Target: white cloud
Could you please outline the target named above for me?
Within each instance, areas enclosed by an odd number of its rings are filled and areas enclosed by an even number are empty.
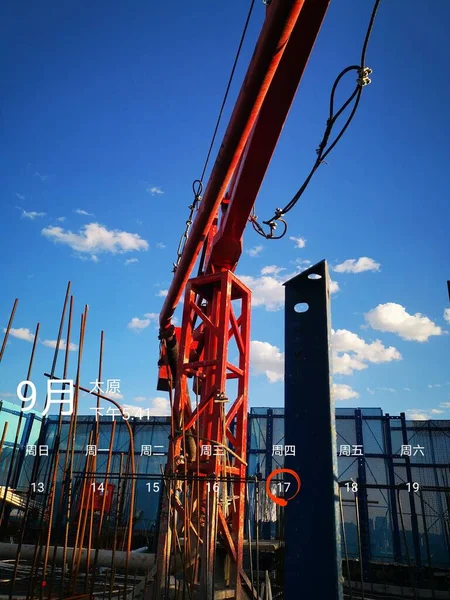
[[[17,394],[15,394],[7,392],[0,392],[0,398],[8,398],[17,397]]]
[[[338,292],[340,288],[338,282],[333,280],[332,281],[330,277],[329,282],[329,288],[330,294],[336,293]]]
[[[298,268],[294,273],[286,273],[280,275],[281,271],[287,270],[272,264],[261,269],[261,276],[240,275],[239,277],[245,285],[251,289],[252,293],[252,307],[262,306],[268,311],[279,311],[284,305],[285,294],[283,284],[284,283],[305,269]],[[339,290],[338,283],[330,281],[330,293],[334,293]]]
[[[137,416],[143,418],[147,416],[170,416],[170,402],[168,398],[160,397],[148,398],[143,396],[139,396],[134,399],[134,402],[143,403],[148,403],[144,406],[135,406],[126,404],[122,405],[123,410],[133,416]]]
[[[427,317],[419,313],[413,315],[409,314],[403,306],[390,302],[392,303],[381,304],[364,315],[367,322],[373,329],[385,332],[395,333],[405,340],[423,342],[428,341],[429,337],[442,335],[442,329],[434,323]]]
[[[404,391],[408,391],[408,392],[412,391],[410,388],[406,387],[403,388]]]
[[[16,193],[16,195],[20,200],[24,200],[25,199],[25,195],[22,195],[18,193]]]
[[[443,316],[445,321],[449,323],[450,323],[450,308],[445,308]]]
[[[48,179],[48,175],[43,175],[36,171],[34,175],[38,177],[42,182],[44,182]]]
[[[259,256],[263,249],[263,246],[261,245],[257,245],[259,246],[256,246],[247,250],[247,254],[251,257],[255,257]]]
[[[95,263],[97,263],[101,260],[97,256],[93,254],[89,256],[78,253],[73,253],[73,255],[74,257],[83,261],[91,261]]]
[[[79,215],[88,216],[94,216],[94,214],[92,213],[90,213],[83,209],[79,209],[79,208],[74,211],[74,212]]]
[[[259,277],[255,277],[243,275],[240,278],[244,284],[252,290],[252,306],[264,306],[265,309],[269,311],[276,311],[281,309],[284,304],[284,289],[281,280],[277,277],[266,275]]]
[[[381,264],[376,262],[372,258],[366,257],[361,257],[358,259],[348,259],[342,263],[332,268],[334,271],[342,273],[360,273],[366,271],[379,271]]]
[[[146,313],[144,316],[152,322],[155,321],[156,323],[159,319],[159,314],[157,313]],[[172,321],[173,323],[173,318]]]
[[[339,357],[340,370],[334,371],[343,374],[350,374],[355,370],[367,369],[365,362],[386,362],[394,359],[398,352],[395,348],[384,348],[381,344],[382,351],[377,341],[369,344],[354,334],[345,330],[338,330],[338,339],[341,345],[337,347],[344,347],[344,341],[350,351],[349,339],[353,339],[353,347],[358,342],[361,355],[352,356],[346,353],[346,358]],[[264,374],[270,383],[284,380],[284,354],[278,347],[266,342],[252,340],[250,347],[250,363],[254,374]],[[359,397],[359,393],[353,390],[350,385],[337,383],[332,385],[336,400],[347,400]],[[396,391],[391,388],[377,388],[386,391]],[[374,394],[374,390],[368,388],[368,393]],[[351,334],[345,338],[342,333]]]
[[[166,247],[167,246],[163,243],[161,242],[157,242],[159,243],[156,243],[156,248],[159,249],[165,249]]]
[[[162,289],[164,290],[159,290],[159,291],[156,295],[156,296],[161,297],[166,297],[168,294],[168,290],[166,289]]]
[[[162,397],[156,397],[150,400],[150,410],[149,412],[151,416],[170,416],[170,402],[168,398]]]
[[[58,217],[56,220],[60,222],[64,222],[66,219],[66,217],[64,216],[60,216],[62,217]]]
[[[333,383],[333,392],[335,400],[346,400],[355,399],[359,397],[359,393],[355,391],[352,387],[346,384],[341,384]]]
[[[446,411],[434,408],[429,410],[425,409],[412,408],[407,410],[406,409],[406,413],[407,419],[412,420],[429,420],[434,418],[433,415],[439,415],[444,413]],[[445,403],[439,406],[444,407]],[[447,403],[449,407],[450,407],[450,403]]]
[[[369,365],[358,358],[347,353],[340,354],[334,353],[333,356],[333,370],[335,374],[348,375],[352,375],[355,370],[365,370]]]
[[[20,207],[16,207],[22,211],[21,216],[21,218],[27,218],[31,220],[33,220],[38,217],[42,217],[46,215],[46,213],[42,212],[31,211],[29,212],[25,210]]]
[[[114,400],[121,400],[124,398],[123,394],[122,394],[118,392],[108,392],[110,393],[105,393],[105,396]]]
[[[293,261],[295,265],[296,265],[299,272],[302,272],[307,269],[311,265],[311,261],[309,260],[298,258]]]
[[[19,339],[25,340],[26,341],[33,342],[35,337],[33,333],[27,328],[11,328],[10,331],[10,335]],[[6,332],[6,328],[4,328],[3,331]]]
[[[150,187],[146,188],[146,191],[153,196],[157,195],[161,195],[165,193],[164,192],[161,187],[155,186],[148,186]]]
[[[295,242],[295,247],[298,248],[304,248],[306,245],[306,240],[302,237],[296,237],[292,236],[288,239]]]
[[[255,341],[251,341],[250,348],[250,363],[252,368],[256,374],[265,374],[270,383],[284,380],[284,353],[280,352],[279,348],[268,343],[268,342]]]
[[[42,343],[44,345],[55,349],[57,345],[57,340],[43,340]],[[60,351],[64,350],[65,352],[66,348],[66,341],[63,339],[60,340],[59,349]],[[69,345],[69,351],[75,351],[79,348],[78,347],[77,345],[71,342]]]
[[[426,412],[421,410],[422,409],[408,409],[406,412],[407,419],[410,420],[429,420],[429,416]]]
[[[397,390],[393,388],[387,387],[377,387],[374,389],[367,388],[367,391],[372,395],[374,395],[376,393],[376,389],[378,391],[384,392],[397,393]],[[408,388],[403,388],[406,390],[408,390]]]
[[[127,259],[124,264],[126,265],[133,264],[138,262],[138,259],[137,258],[133,258],[131,259]]]
[[[356,334],[343,328],[336,331],[332,330],[333,369],[336,374],[348,375],[352,375],[355,370],[362,370],[367,368],[369,363],[373,363],[378,364],[402,359],[400,352],[393,346],[385,347],[380,340],[368,343]]]
[[[77,252],[86,253],[93,255],[104,252],[110,252],[114,254],[135,251],[148,250],[149,246],[148,242],[136,234],[118,230],[109,230],[98,223],[89,223],[82,228],[78,234],[74,233],[69,230],[66,231],[60,227],[52,226],[45,228],[41,231],[42,235],[55,242],[65,244]]]
[[[151,321],[150,319],[140,319],[137,317],[135,317],[131,319],[131,320],[127,325],[128,328],[137,331],[144,329],[150,325]]]
[[[440,406],[444,408],[450,408],[450,402],[442,402],[444,403],[440,403]]]
[[[261,269],[261,274],[264,275],[277,275],[282,271],[286,270],[285,268],[276,266],[277,265],[268,265],[270,266],[266,266]]]

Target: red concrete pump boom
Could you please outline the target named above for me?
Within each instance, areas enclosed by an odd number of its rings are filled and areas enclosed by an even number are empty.
[[[241,253],[242,237],[258,193],[323,20],[330,0],[275,0],[267,4],[266,18],[251,61],[190,234],[160,314],[160,328],[165,331],[169,326],[171,319],[206,239],[213,244],[207,271],[212,272],[225,269],[234,271]],[[221,204],[226,212],[214,241],[211,237]]]
[[[170,574],[176,572],[176,552],[182,538],[183,578],[193,597],[214,598],[214,575],[217,565],[218,542],[229,563],[228,584],[238,598],[242,598],[242,585],[252,587],[242,567],[246,486],[247,407],[250,335],[250,291],[234,275],[242,249],[242,237],[258,193],[328,6],[330,0],[274,0],[267,3],[265,21],[214,166],[160,315],[160,338],[166,363],[160,372],[160,388],[171,392],[172,424],[158,543],[158,567],[154,592],[154,599],[167,598]],[[182,326],[175,336],[171,320],[184,289],[185,295]],[[205,254],[202,272],[195,279],[190,279],[194,266],[203,247]],[[190,402],[188,379],[194,382],[195,405]],[[208,444],[219,451],[204,454],[203,450]],[[235,382],[231,399],[228,392],[231,379]],[[234,358],[237,352],[238,360],[231,362],[229,347]]]

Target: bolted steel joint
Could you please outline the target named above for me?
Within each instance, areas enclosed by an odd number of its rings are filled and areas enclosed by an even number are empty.
[[[363,87],[371,83],[371,78],[370,80],[369,75],[373,72],[371,68],[367,67],[358,70],[358,74],[359,76],[357,80],[356,81],[359,86]]]

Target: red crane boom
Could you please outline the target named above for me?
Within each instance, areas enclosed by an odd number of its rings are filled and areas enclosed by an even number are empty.
[[[166,363],[160,372],[160,381],[171,391],[172,423],[166,478],[167,483],[160,523],[157,560],[158,568],[154,590],[154,599],[167,598],[171,573],[176,573],[176,553],[181,550],[184,584],[194,598],[213,599],[215,594],[214,575],[219,554],[217,541],[230,568],[226,583],[238,599],[242,598],[242,584],[252,587],[242,568],[244,532],[250,323],[250,292],[233,273],[242,251],[242,237],[255,201],[328,6],[330,0],[276,0],[267,4],[265,21],[202,200],[160,315],[160,334]],[[185,288],[182,326],[176,335],[170,321]],[[206,249],[203,271],[197,278],[189,279],[204,244]],[[189,379],[193,379],[196,402],[192,406],[188,387]]]

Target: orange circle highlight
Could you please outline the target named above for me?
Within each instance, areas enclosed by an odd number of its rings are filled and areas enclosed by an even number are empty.
[[[290,469],[286,469],[282,468],[273,471],[269,476],[266,481],[266,492],[269,497],[272,501],[278,505],[285,507],[287,505],[288,501],[293,499],[299,492],[301,487],[301,481],[299,475],[294,471]],[[296,479],[298,486],[296,492],[292,496],[287,499],[278,497],[273,494],[270,490],[270,482],[274,477],[281,473],[287,473],[291,475]]]

